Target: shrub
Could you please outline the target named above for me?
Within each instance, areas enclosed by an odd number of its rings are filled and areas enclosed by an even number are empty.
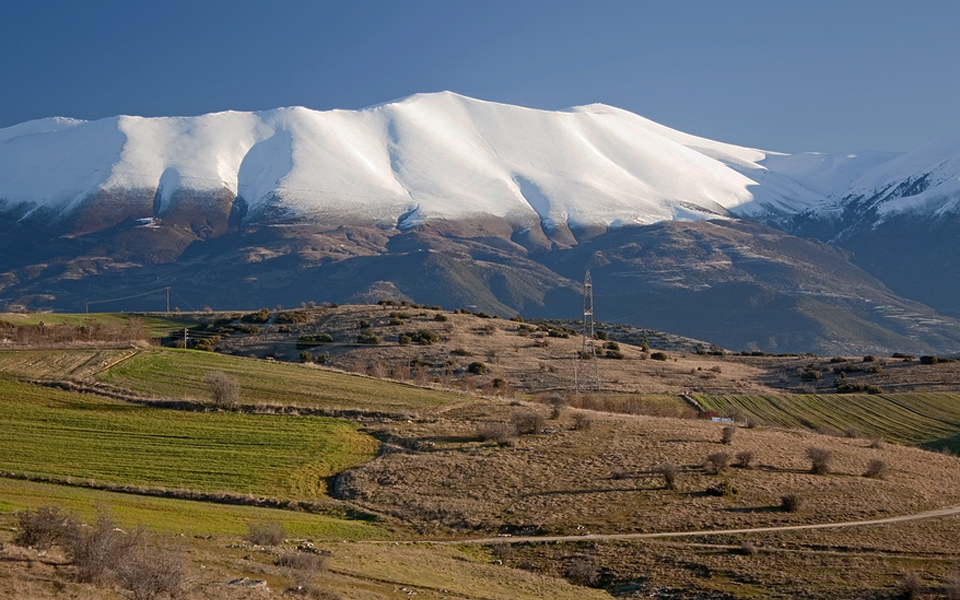
[[[799,512],[802,507],[802,498],[797,494],[788,494],[781,496],[781,509],[787,512]]]
[[[722,429],[721,436],[721,444],[729,445],[733,440],[737,432],[737,428],[734,426],[726,426]]]
[[[382,343],[382,339],[370,331],[362,331],[357,337],[357,342],[360,343],[376,345]]]
[[[573,426],[574,430],[583,430],[591,428],[594,423],[594,418],[588,413],[578,411],[573,414]]]
[[[482,362],[477,361],[469,364],[467,368],[468,373],[476,375],[480,375],[485,374],[488,370],[487,365]]]
[[[306,312],[300,311],[286,311],[278,313],[275,322],[280,323],[285,323],[298,324],[307,322],[309,320],[309,316]]]
[[[505,447],[515,444],[517,433],[516,426],[511,423],[495,422],[488,422],[478,427],[477,432],[478,438],[482,441],[494,441],[498,446]]]
[[[877,360],[876,356],[872,355],[867,355],[863,357],[863,362],[874,362]]]
[[[76,525],[73,518],[61,512],[59,508],[54,506],[41,506],[34,511],[28,510],[17,513],[17,533],[13,541],[17,546],[33,548],[40,551],[48,550],[51,546],[60,543],[68,531]]]
[[[269,321],[270,315],[270,311],[266,308],[262,308],[261,310],[254,313],[250,313],[242,316],[240,320],[244,322],[257,323],[265,323]]]
[[[605,358],[621,360],[626,356],[621,351],[617,350],[606,350],[605,355],[604,353]]]
[[[322,333],[321,334],[305,335],[299,336],[296,343],[297,347],[300,348],[309,347],[327,343],[331,343],[335,340],[330,333]]]
[[[583,557],[576,557],[566,566],[565,573],[566,578],[572,583],[577,585],[588,586],[594,585],[597,581],[599,577],[599,569],[593,561]]]
[[[811,472],[815,474],[822,475],[829,474],[831,470],[831,465],[833,457],[832,452],[826,449],[817,447],[809,447],[806,452],[807,457],[811,462]]]
[[[944,592],[946,600],[960,600],[960,573],[957,573],[948,577],[945,582],[945,587]]]
[[[757,548],[752,542],[746,541],[741,544],[739,551],[741,555],[748,556],[754,556],[757,552]]]
[[[650,355],[650,358],[653,360],[663,361],[667,361],[668,357],[666,353],[662,352],[655,352]]]
[[[703,466],[706,471],[711,474],[718,474],[724,471],[728,468],[730,460],[730,455],[726,452],[716,452],[710,454],[704,459]]]
[[[438,335],[434,332],[428,329],[421,329],[414,332],[407,332],[405,335],[409,337],[412,342],[422,345],[430,345],[437,342],[439,339]]]
[[[306,552],[285,552],[278,557],[276,564],[286,570],[295,587],[302,587],[310,585],[318,573],[326,569],[326,557],[321,554]]]
[[[543,415],[533,409],[514,413],[511,418],[516,430],[520,434],[537,434],[541,432],[545,424],[545,419]]]
[[[307,351],[300,352],[300,363],[309,363],[313,362],[313,356],[311,352]]]
[[[849,427],[844,430],[844,436],[848,438],[854,439],[858,439],[864,436],[861,430],[855,427]]]
[[[276,521],[249,521],[247,524],[248,533],[244,538],[252,544],[266,546],[275,546],[281,544],[288,533],[280,522]]]
[[[915,573],[908,573],[901,578],[898,583],[898,591],[897,598],[904,600],[916,600],[920,598],[923,591],[923,583],[919,576]]]
[[[937,356],[925,355],[920,357],[920,363],[930,365],[936,364],[939,362],[939,358]]]
[[[704,492],[708,495],[722,497],[729,497],[738,494],[738,491],[731,481],[725,479],[708,487]]]
[[[150,542],[144,532],[141,530],[134,533],[129,540],[124,540],[115,570],[116,582],[129,593],[128,597],[134,600],[153,600],[164,595],[174,598],[180,597],[185,581],[185,557],[182,551],[169,548],[164,548]]]
[[[756,456],[754,451],[750,450],[744,450],[737,453],[736,458],[736,465],[741,468],[746,469],[753,469],[756,465]]]
[[[65,552],[76,569],[77,580],[86,583],[100,583],[104,581],[108,572],[125,554],[119,532],[114,526],[112,519],[106,512],[101,511],[95,524],[90,527],[81,527],[78,522],[66,536],[64,547]]]
[[[445,322],[449,320],[449,318],[446,314],[438,313],[434,316],[433,320],[439,322]]]
[[[877,479],[886,479],[888,472],[888,470],[886,462],[880,459],[873,459],[869,461],[866,469],[863,474],[863,477]]]
[[[550,419],[556,420],[561,416],[563,409],[567,407],[569,403],[567,398],[560,394],[553,394],[546,397],[544,401],[551,408]]]
[[[677,486],[677,479],[679,472],[679,468],[671,463],[662,463],[656,467],[655,471],[660,474],[664,481],[664,488],[670,490],[675,490]]]
[[[227,409],[235,407],[239,401],[240,389],[239,385],[235,379],[220,371],[214,371],[207,374],[204,380],[207,385],[214,407]]]
[[[871,440],[869,448],[874,449],[882,449],[885,443],[883,439],[879,438],[875,438]]]

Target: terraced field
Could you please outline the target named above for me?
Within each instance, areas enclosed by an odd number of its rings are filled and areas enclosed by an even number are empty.
[[[92,478],[99,482],[164,487],[178,487],[209,492],[226,491],[285,498],[310,499],[326,494],[325,478],[373,458],[379,444],[371,437],[358,431],[357,424],[337,419],[313,417],[187,412],[150,408],[0,379],[0,469],[55,477]]]
[[[129,357],[138,351],[129,348],[117,349],[105,349],[13,350],[0,351],[0,373],[17,378],[44,379],[85,378],[105,369],[111,364]]]
[[[809,395],[701,396],[695,397],[704,408],[722,413],[737,412],[762,424],[785,427],[828,428],[841,432],[854,428],[869,437],[877,437],[901,443],[958,449],[960,430],[960,394],[943,392],[928,393],[898,393],[877,395],[855,394]]]
[[[384,412],[429,411],[465,403],[470,398],[455,394],[314,368],[309,366],[252,359],[199,351],[158,348],[142,351],[97,375],[97,380],[138,391],[178,398],[208,400],[208,394],[204,379],[210,371],[222,371],[235,378],[241,386],[241,402],[245,404],[291,405],[317,408],[379,411]]]
[[[179,499],[152,497],[36,482],[0,478],[0,515],[45,506],[55,505],[87,522],[95,520],[99,507],[108,507],[111,515],[120,527],[142,526],[152,530],[191,535],[226,535],[239,537],[247,533],[247,522],[278,521],[292,536],[307,537],[319,540],[340,540],[391,539],[392,533],[374,524],[300,512],[251,506],[229,505]]]

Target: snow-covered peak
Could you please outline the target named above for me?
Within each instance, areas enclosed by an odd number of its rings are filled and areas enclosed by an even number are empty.
[[[152,214],[134,215],[142,218],[160,216],[174,204],[179,193],[241,197],[249,208],[248,219],[265,213],[331,221],[373,222],[383,226],[403,226],[414,215],[417,222],[490,216],[504,218],[520,227],[534,224],[578,227],[737,215],[794,214],[824,202],[824,193],[803,186],[785,170],[767,166],[772,153],[721,143],[678,132],[622,109],[596,104],[557,111],[533,109],[473,99],[449,91],[416,95],[365,109],[317,111],[299,106],[254,112],[227,111],[192,117],[149,118],[124,116],[90,122],[56,118],[35,121],[0,130],[0,200],[70,211],[99,193],[122,199],[127,191],[155,195]]]

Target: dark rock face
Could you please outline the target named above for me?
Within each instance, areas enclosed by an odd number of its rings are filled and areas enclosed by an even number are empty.
[[[862,353],[904,352],[941,353],[960,350],[960,323],[898,295],[866,270],[883,272],[906,288],[923,270],[896,269],[893,257],[903,245],[883,250],[867,235],[853,236],[845,243],[853,252],[815,240],[801,238],[754,223],[735,221],[666,222],[599,231],[553,230],[540,225],[520,230],[504,220],[491,218],[462,222],[429,222],[398,229],[379,225],[326,222],[320,218],[239,224],[243,202],[225,193],[201,197],[173,195],[156,214],[152,194],[144,192],[120,220],[106,216],[111,199],[101,199],[102,215],[91,209],[76,223],[49,225],[39,218],[31,220],[11,209],[0,220],[0,297],[5,303],[79,311],[85,302],[124,297],[172,285],[174,304],[185,310],[202,308],[245,309],[315,302],[374,301],[383,295],[506,316],[580,318],[582,307],[582,281],[586,268],[592,269],[597,320],[627,323],[694,337],[734,349],[755,349],[773,352]],[[160,295],[97,305],[99,310],[162,310],[164,306]],[[915,251],[933,253],[934,240]],[[937,263],[953,265],[949,250]]]

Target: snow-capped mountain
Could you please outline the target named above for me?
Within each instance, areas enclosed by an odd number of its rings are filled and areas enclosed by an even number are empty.
[[[794,214],[817,206],[824,196],[761,164],[770,154],[682,134],[628,112],[600,104],[560,111],[537,110],[476,100],[450,93],[421,94],[367,109],[318,111],[297,107],[258,112],[226,112],[183,118],[115,117],[92,122],[58,118],[35,121],[0,130],[0,199],[8,205],[59,216],[95,211],[97,228],[131,218],[165,217],[183,204],[211,203],[226,213],[237,202],[249,221],[281,217],[402,227],[426,221],[495,217],[506,219],[513,227],[578,228],[683,219]]]
[[[89,122],[59,117],[23,123],[0,131],[0,303],[76,310],[91,299],[133,296],[169,284],[193,307],[253,308],[311,300],[343,302],[390,292],[422,302],[475,307],[500,314],[575,317],[583,268],[594,267],[598,310],[622,320],[737,347],[816,352],[949,351],[960,349],[960,323],[942,314],[960,315],[960,253],[955,232],[960,223],[960,135],[948,136],[908,153],[788,154],[740,147],[679,132],[629,112],[600,104],[550,111],[492,103],[447,92],[418,95],[361,110],[317,111],[299,107],[166,118],[116,117]]]

